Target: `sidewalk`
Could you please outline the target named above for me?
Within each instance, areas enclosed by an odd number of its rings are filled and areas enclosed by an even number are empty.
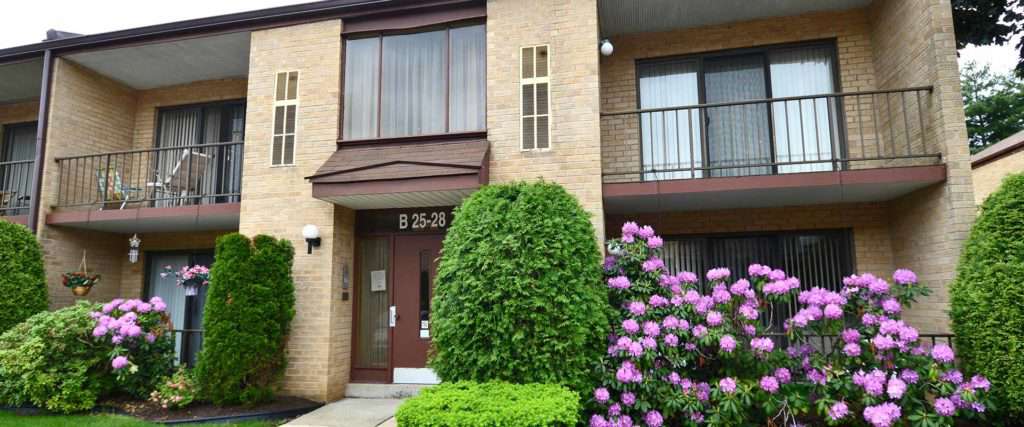
[[[376,427],[381,425],[388,426],[397,426],[392,417],[402,401],[401,399],[373,399],[347,398],[335,402],[329,403],[318,409],[294,420],[285,425],[285,427]]]

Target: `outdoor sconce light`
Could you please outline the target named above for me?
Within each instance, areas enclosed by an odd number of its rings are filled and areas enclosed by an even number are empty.
[[[307,254],[312,254],[313,247],[320,247],[321,241],[318,228],[314,225],[308,224],[302,228],[302,234],[306,241],[308,245],[307,250]]]
[[[611,56],[614,51],[614,47],[612,43],[607,39],[602,39],[599,44],[599,50],[602,56]]]
[[[139,252],[141,243],[141,239],[135,233],[129,240],[129,259],[130,263],[137,263],[139,256]]]

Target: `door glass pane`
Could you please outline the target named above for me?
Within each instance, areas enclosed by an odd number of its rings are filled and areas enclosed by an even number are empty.
[[[420,251],[419,288],[419,329],[424,330],[429,329],[430,311],[430,306],[432,290],[431,275],[431,265],[434,258],[432,251],[426,250]]]
[[[702,171],[695,169],[703,167],[701,140],[700,113],[697,109],[687,110],[675,110],[640,114],[644,180],[684,179],[702,176]],[[639,77],[640,105],[642,109],[653,109],[694,105],[699,103],[698,79],[697,75],[698,67],[696,60],[674,60],[640,64],[638,68]]]
[[[776,148],[776,160],[781,163],[790,162],[810,162],[816,160],[826,160],[826,162],[788,165],[779,165],[778,172],[783,173],[833,170],[829,161],[833,155],[837,123],[836,116],[838,110],[834,99],[816,98],[773,103],[772,108]],[[769,55],[772,93],[774,98],[828,94],[835,91],[832,48],[824,46],[819,47],[791,49],[774,51]]]
[[[158,296],[163,299],[167,306],[167,312],[170,317],[173,328],[180,331],[188,328],[186,321],[186,297],[184,293],[184,289],[176,284],[176,276],[165,271],[168,266],[173,271],[177,271],[188,264],[190,257],[186,254],[147,254],[150,260],[149,285],[149,297]],[[182,332],[174,333],[176,361],[181,362],[188,359],[183,359],[184,342]]]
[[[767,164],[771,162],[767,104],[747,104],[741,105],[707,108],[708,151],[710,166],[719,168],[711,171],[711,176],[732,176],[761,175],[770,173],[771,167],[741,167],[748,165]],[[717,103],[764,99],[767,95],[764,71],[764,59],[760,54],[720,58],[705,59],[705,90],[707,103]]]
[[[343,122],[343,136],[347,139],[359,139],[377,137],[379,81],[379,38],[375,38],[355,39],[347,40],[345,46],[345,80]]]
[[[390,247],[388,239],[361,239],[359,243],[359,270],[360,274],[359,293],[359,318],[356,358],[357,368],[387,368],[389,355],[389,311],[391,286],[388,269]]]

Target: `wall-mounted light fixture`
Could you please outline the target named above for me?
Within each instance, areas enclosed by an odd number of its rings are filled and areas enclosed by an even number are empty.
[[[599,50],[602,56],[611,56],[614,51],[614,47],[610,40],[606,39],[602,39],[599,43]]]
[[[134,264],[138,262],[141,243],[141,239],[135,233],[129,240],[129,261]]]
[[[319,247],[321,244],[321,240],[318,228],[312,224],[306,224],[302,230],[302,234],[308,245],[307,250],[307,254],[312,254],[313,247]]]

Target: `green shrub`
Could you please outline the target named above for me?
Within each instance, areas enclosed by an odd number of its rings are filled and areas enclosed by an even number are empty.
[[[483,382],[496,380],[520,383],[550,383],[566,385],[575,390],[588,390],[593,381],[591,369],[604,353],[607,328],[607,290],[602,281],[601,258],[592,224],[576,199],[556,184],[540,182],[488,186],[474,193],[457,209],[453,223],[447,234],[436,279],[436,291],[432,309],[432,328],[434,351],[430,364],[444,381],[469,380]]]
[[[48,297],[41,249],[33,234],[24,226],[0,220],[0,296],[0,333],[2,333],[33,315],[47,309],[48,305]]]
[[[1006,178],[999,189],[987,198],[962,252],[956,278],[950,289],[952,322],[958,353],[968,371],[981,373],[993,382],[995,397],[1001,401],[1000,408],[1018,416],[1024,415],[1024,175],[1013,175]]]
[[[204,346],[198,357],[195,373],[201,395],[218,404],[252,404],[272,399],[275,388],[283,374],[286,362],[285,347],[290,323],[294,315],[294,287],[291,272],[294,251],[290,242],[263,235],[257,236],[251,241],[244,236],[236,233],[219,237],[216,247],[216,261],[213,265],[204,316]]]
[[[16,406],[28,403],[57,412],[72,412],[91,409],[99,397],[113,389],[115,379],[109,372],[108,347],[90,338],[95,322],[90,316],[91,312],[99,309],[98,305],[80,301],[77,305],[52,312],[38,313],[0,336],[0,404]]]
[[[150,401],[159,404],[162,408],[171,409],[177,409],[186,407],[195,401],[196,397],[196,392],[195,381],[191,371],[187,370],[185,367],[181,367],[171,376],[163,379],[159,385],[150,393]]]
[[[423,390],[418,396],[406,400],[399,408],[396,414],[397,423],[403,427],[473,427],[480,426],[501,427],[554,426],[571,426],[576,425],[580,408],[578,395],[561,386],[550,384],[522,384],[457,382],[446,383]]]

